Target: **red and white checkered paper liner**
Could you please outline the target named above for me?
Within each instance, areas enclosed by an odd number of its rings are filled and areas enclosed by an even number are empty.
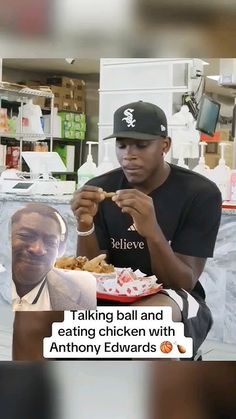
[[[156,276],[145,277],[147,276],[138,270],[134,272],[129,268],[125,269],[117,268],[115,272],[110,274],[93,274],[97,280],[97,291],[102,293],[106,293],[114,295],[120,295],[135,296],[140,295],[147,292],[151,289],[158,287],[159,289],[160,285],[157,285],[157,280]],[[134,277],[134,273],[135,275],[135,280]]]

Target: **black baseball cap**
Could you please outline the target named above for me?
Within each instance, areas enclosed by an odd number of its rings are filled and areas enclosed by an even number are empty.
[[[162,109],[154,104],[146,102],[140,100],[140,101],[127,104],[117,109],[114,114],[114,130],[112,134],[104,138],[104,140],[111,138],[128,138],[144,140],[150,140],[157,139],[158,136],[165,137],[168,135],[167,120],[166,116]]]

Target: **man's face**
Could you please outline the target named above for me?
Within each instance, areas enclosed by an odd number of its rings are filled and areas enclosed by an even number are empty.
[[[143,183],[149,179],[156,174],[163,160],[163,152],[169,150],[168,140],[162,138],[154,140],[145,140],[125,139],[117,138],[116,143],[116,152],[117,158],[124,172],[129,183],[134,185],[138,185]]]
[[[60,242],[60,228],[57,222],[51,218],[43,216],[37,213],[33,212],[32,213],[22,214],[20,219],[12,224],[12,259],[13,281],[26,285],[32,284],[32,288],[38,284],[47,274],[53,266],[58,254],[58,250]]]

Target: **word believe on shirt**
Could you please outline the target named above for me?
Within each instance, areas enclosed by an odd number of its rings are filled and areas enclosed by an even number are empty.
[[[112,249],[122,250],[126,250],[139,249],[143,250],[145,245],[143,241],[127,241],[127,239],[123,238],[116,240],[114,238],[110,238],[111,242]]]

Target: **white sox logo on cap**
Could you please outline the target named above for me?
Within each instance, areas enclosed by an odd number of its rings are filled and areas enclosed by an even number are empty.
[[[167,119],[163,110],[154,104],[140,100],[140,101],[130,103],[122,106],[114,112],[113,121],[113,133],[103,139],[105,140],[111,138],[126,138],[138,140],[155,140],[161,137],[166,137],[168,134]]]
[[[135,123],[136,121],[133,117],[132,111],[133,113],[134,111],[134,109],[129,108],[124,111],[124,113],[125,117],[121,119],[126,121],[128,129],[130,127],[135,127]]]

